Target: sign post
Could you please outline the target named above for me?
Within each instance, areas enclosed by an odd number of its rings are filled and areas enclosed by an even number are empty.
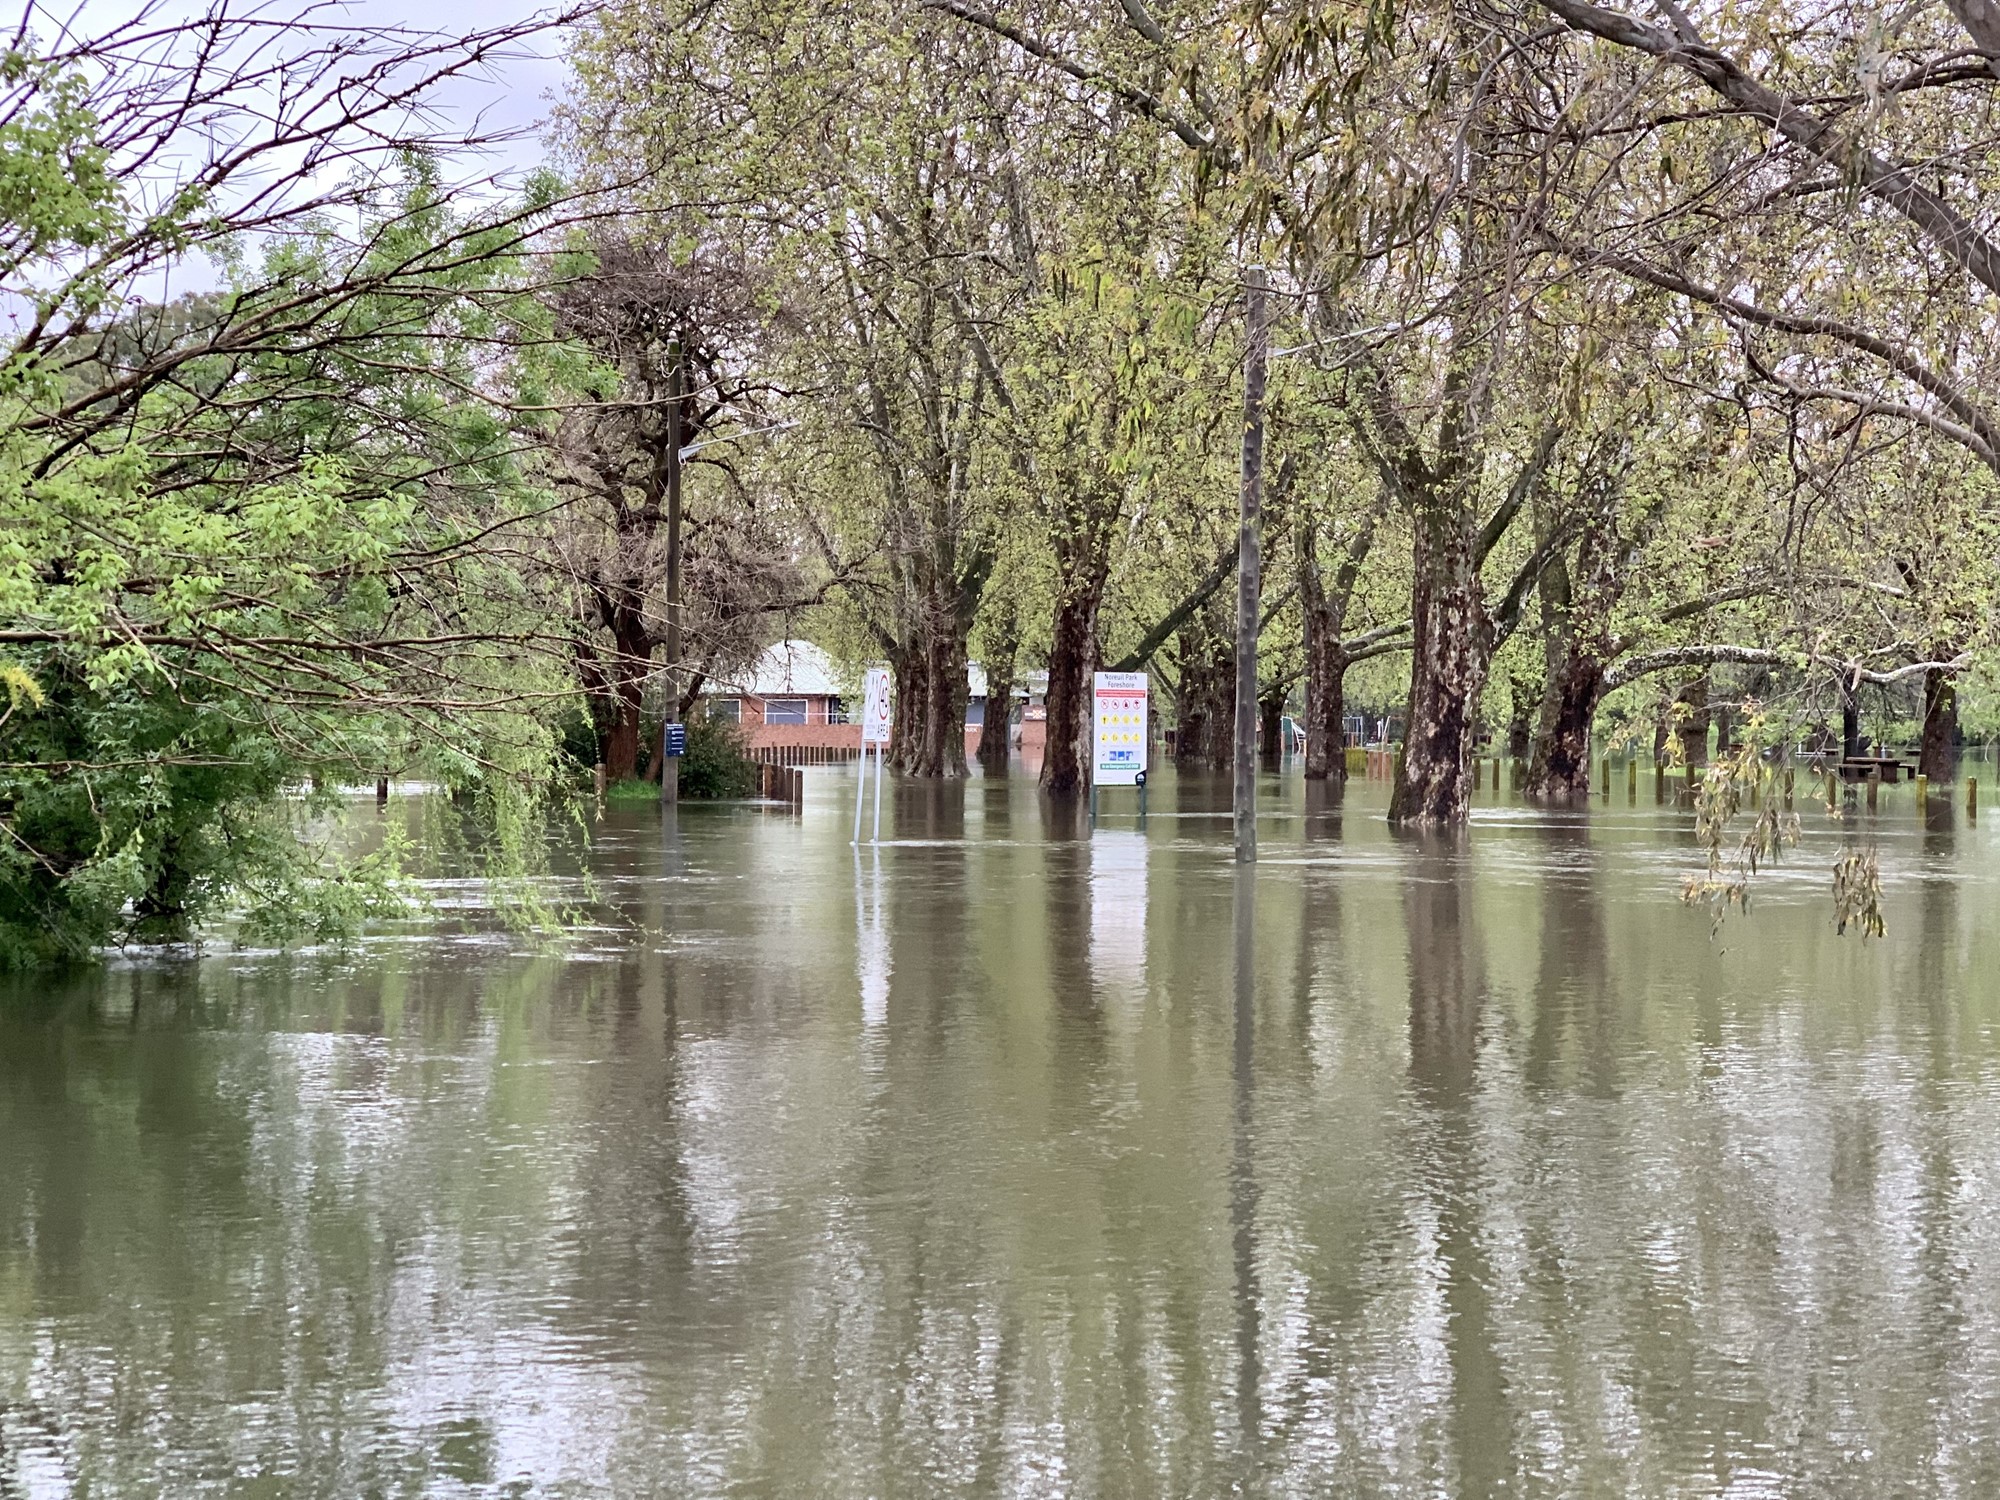
[[[1133,786],[1139,789],[1141,817],[1144,813],[1149,744],[1148,715],[1149,676],[1144,672],[1099,672],[1094,675],[1093,694],[1092,810],[1100,786]]]
[[[891,675],[887,668],[868,668],[865,678],[864,708],[861,722],[862,756],[858,783],[853,842],[858,844],[868,779],[868,751],[872,745],[875,750],[875,801],[873,841],[879,843],[881,814],[883,762],[892,727]]]

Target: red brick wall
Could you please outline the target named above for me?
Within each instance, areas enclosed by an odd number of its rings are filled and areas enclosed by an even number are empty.
[[[817,724],[795,725],[772,725],[760,723],[742,726],[750,748],[754,750],[783,746],[811,746],[843,749],[859,753],[861,728],[858,723],[837,725]]]

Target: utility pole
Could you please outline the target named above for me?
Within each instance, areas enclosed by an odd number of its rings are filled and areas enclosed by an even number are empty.
[[[681,652],[681,529],[682,521],[683,369],[680,343],[677,338],[669,343],[666,463],[667,544],[666,659],[667,692],[661,762],[662,805],[667,808],[678,803],[679,758],[666,753],[673,726],[678,724]]]
[[[1261,581],[1261,517],[1266,377],[1268,350],[1264,268],[1252,265],[1245,273],[1247,335],[1239,528],[1237,619],[1236,623],[1233,821],[1235,860],[1240,863],[1254,862],[1257,856],[1255,810],[1256,740],[1258,718],[1257,671]]]

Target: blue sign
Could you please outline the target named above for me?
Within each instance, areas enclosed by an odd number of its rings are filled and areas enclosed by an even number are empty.
[[[664,735],[664,752],[667,757],[683,757],[686,752],[686,726],[679,723],[670,723],[665,726]]]

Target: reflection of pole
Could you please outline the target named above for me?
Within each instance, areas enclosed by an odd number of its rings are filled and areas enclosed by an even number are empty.
[[[1229,1189],[1236,1314],[1238,1420],[1242,1445],[1243,1493],[1253,1493],[1261,1462],[1261,1313],[1257,1255],[1257,1220],[1260,1196],[1255,1171],[1253,1116],[1255,1031],[1255,872],[1241,870],[1236,873],[1233,908],[1234,968],[1234,1020],[1232,1053],[1233,1141]]]
[[[875,765],[875,787],[873,833],[873,842],[879,843],[880,839],[884,770],[883,766],[885,746],[878,744],[876,748]]]
[[[1235,667],[1234,820],[1235,857],[1240,863],[1256,860],[1255,793],[1255,746],[1258,714],[1256,677],[1261,581],[1260,542],[1264,424],[1263,412],[1268,342],[1265,300],[1265,273],[1261,266],[1246,270],[1246,311],[1248,350],[1246,359],[1240,503]]]
[[[681,350],[677,339],[669,343],[666,459],[667,554],[666,609],[666,674],[667,690],[661,764],[662,805],[667,806],[678,802],[678,758],[668,755],[665,741],[679,717],[681,638],[681,540],[682,508],[683,380]]]

